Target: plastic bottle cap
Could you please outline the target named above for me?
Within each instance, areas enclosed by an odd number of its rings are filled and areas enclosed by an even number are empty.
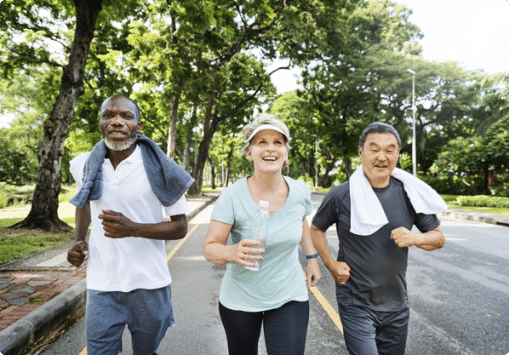
[[[269,203],[268,201],[260,200],[260,207],[263,208],[267,208],[269,207]]]

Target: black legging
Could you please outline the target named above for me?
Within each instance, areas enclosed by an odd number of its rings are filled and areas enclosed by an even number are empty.
[[[219,303],[219,308],[220,316],[227,336],[229,355],[258,355],[258,345],[262,323],[264,328],[264,333],[267,350],[268,355],[304,355],[308,322],[309,318],[309,301],[301,302],[291,301],[276,309],[263,312],[248,312],[231,310]]]

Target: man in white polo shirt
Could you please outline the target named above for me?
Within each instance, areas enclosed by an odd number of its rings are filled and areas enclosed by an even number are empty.
[[[189,211],[185,198],[185,191],[195,181],[151,140],[138,134],[142,127],[138,105],[130,99],[121,95],[115,95],[106,99],[101,105],[99,126],[103,140],[96,145],[92,151],[81,155],[72,160],[70,170],[77,183],[78,194],[70,201],[76,206],[76,243],[68,253],[68,261],[75,266],[79,266],[88,254],[87,277],[87,304],[86,325],[88,354],[119,354],[122,350],[121,337],[126,324],[132,336],[133,351],[137,355],[150,355],[155,353],[168,328],[175,325],[171,301],[171,278],[167,263],[164,240],[182,239],[187,233],[186,215]],[[90,223],[92,223],[89,244],[84,240]]]

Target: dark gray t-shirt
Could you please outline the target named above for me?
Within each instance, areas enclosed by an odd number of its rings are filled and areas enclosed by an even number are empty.
[[[350,277],[344,286],[337,284],[337,294],[338,302],[342,304],[354,304],[367,307],[373,310],[387,312],[398,311],[408,307],[408,303],[406,287],[406,275],[408,255],[408,248],[399,248],[394,241],[390,238],[392,230],[402,226],[410,230],[414,224],[421,232],[430,231],[441,224],[436,215],[416,214],[401,182],[391,176],[390,184],[385,188],[374,190],[385,212],[389,223],[370,236],[355,235],[350,232],[350,213],[351,209],[349,187],[349,181],[331,189],[324,199],[313,219],[312,223],[321,230],[326,231],[332,224],[336,223],[340,246],[337,260],[347,263],[350,268]],[[371,213],[367,209],[365,213]]]

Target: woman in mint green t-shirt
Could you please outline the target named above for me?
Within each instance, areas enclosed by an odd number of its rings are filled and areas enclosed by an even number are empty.
[[[221,286],[219,301],[219,311],[225,329],[230,355],[256,354],[262,324],[268,354],[304,355],[309,312],[307,286],[314,286],[322,278],[311,239],[307,217],[312,211],[310,191],[306,184],[282,175],[282,170],[288,160],[290,134],[286,125],[271,115],[264,114],[259,116],[243,130],[247,143],[245,150],[255,172],[225,189],[215,204],[203,250],[207,260],[217,265],[228,264]],[[253,220],[259,209],[260,201],[268,201],[270,213],[265,251],[256,248],[263,240],[249,240],[249,234]],[[307,276],[305,279],[298,257],[298,244],[306,251],[308,261]],[[248,270],[245,266],[255,266],[255,260],[264,260],[259,271]],[[230,233],[232,238],[231,244],[227,244]]]

